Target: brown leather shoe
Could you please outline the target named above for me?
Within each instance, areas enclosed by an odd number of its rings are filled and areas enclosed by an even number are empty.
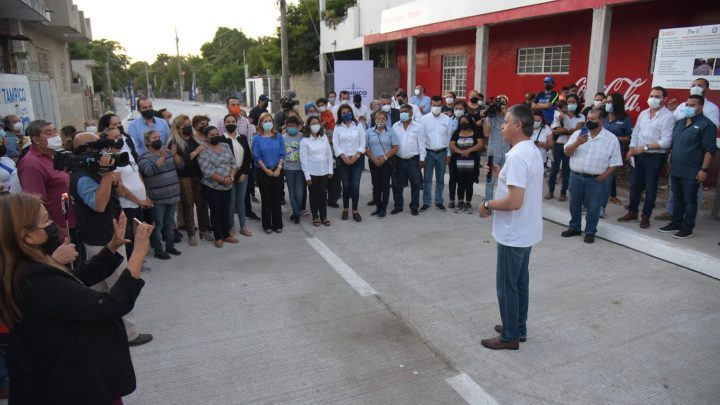
[[[558,199],[559,202],[563,202],[568,200],[566,199],[568,199],[566,194],[561,194],[559,198]]]
[[[629,212],[624,215],[624,216],[617,219],[618,222],[636,222],[638,219],[638,213]]]
[[[239,240],[236,238],[232,236],[230,236],[226,238],[225,237],[224,242],[231,243],[236,244],[234,243],[239,243]]]
[[[215,247],[218,248],[222,248],[223,246],[223,240],[215,240],[214,243]]]
[[[554,197],[553,193],[549,192],[545,195],[544,199],[549,200],[553,199]]]
[[[644,216],[644,214],[641,218],[640,224],[640,228],[645,229],[649,228],[650,224],[650,220],[648,216]]]
[[[610,202],[616,205],[622,205],[622,204],[621,200],[617,197],[610,197],[609,202]]]
[[[495,325],[494,329],[496,332],[501,334],[503,329],[503,326],[501,325]],[[525,336],[521,336],[519,339],[520,342],[526,342],[527,338]]]
[[[485,339],[481,340],[481,344],[485,347],[494,350],[519,350],[519,341],[503,341],[500,335],[496,337],[489,339]]]
[[[355,222],[361,222],[362,219],[359,213],[357,212],[353,212],[352,216]]]
[[[341,215],[341,219],[343,220],[347,220],[349,215],[348,210],[343,210]]]

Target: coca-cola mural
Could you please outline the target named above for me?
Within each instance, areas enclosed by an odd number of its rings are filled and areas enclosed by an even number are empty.
[[[619,77],[614,79],[604,87],[604,93],[608,94],[616,92],[622,94],[625,100],[625,105],[626,111],[638,113],[646,107],[641,104],[643,94],[639,89],[650,79],[636,78],[635,80],[625,77]],[[579,88],[579,95],[583,98],[587,85],[587,77],[583,77],[576,81],[576,84]]]

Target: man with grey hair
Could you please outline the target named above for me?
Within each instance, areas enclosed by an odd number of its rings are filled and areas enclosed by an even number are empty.
[[[497,242],[497,258],[496,285],[502,325],[495,325],[495,331],[501,334],[494,338],[481,340],[481,345],[494,350],[517,350],[520,342],[526,341],[527,331],[526,323],[529,299],[529,262],[532,246],[541,241],[543,229],[542,219],[543,160],[539,150],[530,138],[533,130],[534,117],[531,109],[526,104],[512,106],[505,115],[502,130],[504,141],[511,145],[502,170],[497,163],[491,168],[485,166],[485,173],[492,171],[493,176],[499,178],[494,200],[484,200],[479,209],[481,218],[486,218],[495,212],[493,216],[493,236]]]

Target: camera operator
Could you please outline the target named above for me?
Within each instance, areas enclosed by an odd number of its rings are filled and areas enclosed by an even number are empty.
[[[288,112],[294,109],[295,106],[299,104],[299,101],[295,99],[296,95],[295,91],[288,91],[284,97],[280,99],[281,111],[277,112],[274,116],[273,123],[274,121],[274,128],[280,129],[280,128],[284,127],[286,119],[288,118]]]
[[[491,100],[483,114],[483,130],[487,141],[487,156],[493,156],[494,162],[492,162],[502,168],[505,161],[505,155],[510,149],[510,145],[504,141],[502,133],[502,128],[507,110],[508,100],[506,95],[498,95],[495,100]],[[491,183],[486,184],[486,198],[491,201],[497,180],[494,176]]]
[[[98,254],[112,238],[113,232],[113,220],[121,214],[121,206],[115,188],[119,184],[120,174],[113,172],[115,162],[110,154],[103,154],[99,161],[99,168],[73,168],[70,177],[70,193],[74,201],[78,222],[80,238],[84,244],[88,258]],[[95,134],[85,132],[76,135],[73,141],[73,147],[76,154],[96,154],[102,152],[97,145],[99,137]],[[129,311],[123,318],[129,344],[135,346],[143,344],[152,340],[152,334],[139,334],[136,328],[133,312]],[[123,272],[124,267],[120,266],[107,278],[92,287],[98,291],[103,292],[109,292]],[[120,249],[119,253],[125,257],[125,249]]]

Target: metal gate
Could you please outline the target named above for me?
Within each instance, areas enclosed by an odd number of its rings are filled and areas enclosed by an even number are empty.
[[[58,107],[56,103],[57,98],[56,98],[54,85],[52,80],[48,79],[35,79],[29,78],[29,82],[32,102],[35,116],[30,118],[33,120],[42,119],[54,123],[56,126],[61,124],[57,121],[58,115]]]

